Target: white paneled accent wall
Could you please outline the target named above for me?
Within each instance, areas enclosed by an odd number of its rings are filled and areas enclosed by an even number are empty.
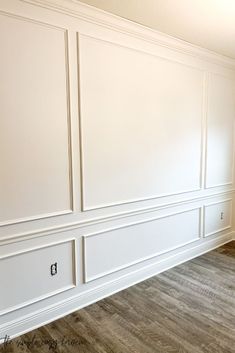
[[[15,336],[44,324],[223,244],[233,238],[235,77],[235,61],[72,0],[1,0],[0,5],[0,274],[0,337]]]
[[[234,139],[234,117],[235,101],[234,103],[235,91],[234,80],[217,74],[211,73],[208,82],[208,95],[207,140],[207,166],[206,187],[214,187],[233,183]]]
[[[74,249],[74,241],[67,241],[62,243],[57,243],[50,245],[37,248],[26,249],[22,252],[7,255],[1,258],[0,274],[2,279],[1,288],[1,295],[3,299],[0,303],[0,315],[4,313],[12,311],[24,306],[31,304],[39,298],[43,299],[47,297],[72,288],[75,287],[75,278]],[[51,275],[51,266],[55,265],[58,273],[55,275]],[[54,262],[50,263],[53,258]],[[59,263],[56,262],[59,258]],[[27,288],[27,294],[25,289],[25,288]]]
[[[208,236],[227,229],[230,229],[232,225],[232,200],[230,199],[231,200],[219,201],[205,205],[205,219],[204,232],[205,236]]]
[[[157,197],[165,195],[197,190],[200,189],[201,135],[204,71],[199,69],[137,50],[81,35],[79,39],[80,57],[81,117],[82,125],[83,180],[84,210],[88,209]],[[190,169],[190,173],[185,173],[185,165]]]
[[[160,218],[105,231],[100,233],[88,234],[84,239],[85,276],[85,281],[90,281],[134,264],[156,256],[160,254],[184,245],[199,239],[201,235],[201,219],[200,208],[166,216]],[[175,228],[180,235],[180,237],[177,236]]]
[[[0,71],[1,82],[0,89],[1,100],[0,109],[0,133],[1,149],[0,156],[1,174],[0,193],[1,197],[0,214],[0,223],[15,222],[67,212],[71,212],[70,162],[69,157],[69,103],[68,89],[67,36],[64,29],[46,24],[40,21],[35,21],[22,17],[11,16],[7,14],[0,14],[0,42],[1,46]]]

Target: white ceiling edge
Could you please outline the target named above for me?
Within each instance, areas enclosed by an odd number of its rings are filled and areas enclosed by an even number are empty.
[[[112,13],[138,23],[188,42],[218,53],[225,56],[235,59],[235,0],[81,0],[82,2]]]

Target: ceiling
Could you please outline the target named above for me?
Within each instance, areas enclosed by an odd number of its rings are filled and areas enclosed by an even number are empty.
[[[235,59],[235,0],[80,0],[83,2],[94,6],[128,19],[181,39]]]

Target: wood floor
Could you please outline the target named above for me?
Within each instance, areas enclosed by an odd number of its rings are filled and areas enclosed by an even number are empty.
[[[96,353],[161,353],[169,352],[192,353],[235,353],[235,242],[232,242],[216,250],[174,268],[110,297],[18,338],[12,341],[9,345],[1,345],[0,352],[32,352],[43,353],[47,352]]]

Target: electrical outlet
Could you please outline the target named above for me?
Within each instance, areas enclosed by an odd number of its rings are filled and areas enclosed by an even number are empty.
[[[221,220],[225,219],[224,218],[224,212],[221,212],[220,217]]]
[[[57,274],[57,262],[53,263],[55,264],[52,264],[50,268],[51,276],[53,276]]]

